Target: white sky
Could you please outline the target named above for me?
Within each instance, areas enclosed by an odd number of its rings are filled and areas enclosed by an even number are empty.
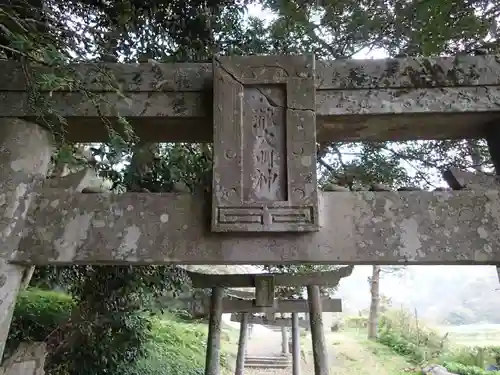
[[[358,59],[380,59],[387,58],[388,56],[387,52],[382,49],[374,49],[370,51],[367,47],[366,49],[362,50],[354,55],[353,58]],[[262,6],[259,4],[252,4],[248,6],[248,15],[264,20],[265,23],[268,23],[273,20],[275,16],[263,10]]]

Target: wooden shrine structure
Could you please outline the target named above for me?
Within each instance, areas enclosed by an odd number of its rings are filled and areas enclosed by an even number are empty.
[[[279,264],[310,263],[341,264],[500,264],[500,191],[495,183],[479,188],[449,191],[319,192],[316,178],[317,143],[340,141],[486,138],[496,170],[500,173],[500,106],[500,64],[497,56],[468,56],[369,60],[316,61],[313,56],[261,56],[215,57],[212,63],[163,64],[94,64],[75,66],[73,71],[89,92],[70,91],[65,89],[41,93],[56,113],[67,120],[66,138],[76,142],[97,142],[107,140],[106,123],[117,124],[125,116],[143,142],[213,142],[213,177],[210,200],[203,193],[165,193],[85,194],[77,187],[46,183],[53,148],[52,139],[31,103],[29,85],[50,71],[49,67],[33,66],[28,80],[23,66],[14,62],[0,62],[0,98],[0,279],[0,354],[6,338],[17,293],[29,273],[26,266],[53,264]],[[270,302],[270,281],[262,277],[258,282],[262,290],[256,298],[256,305]],[[213,286],[212,311],[220,311],[224,297],[221,288]],[[321,306],[317,285],[309,285],[311,305]],[[104,84],[101,75],[112,76],[117,85]],[[100,104],[89,98],[89,93],[101,99]],[[209,365],[206,375],[218,375]],[[318,365],[315,374],[328,373]]]

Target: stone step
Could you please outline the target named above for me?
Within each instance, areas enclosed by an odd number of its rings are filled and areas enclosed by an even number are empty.
[[[272,331],[281,332],[281,327],[273,326],[267,326],[265,327]]]
[[[253,361],[270,362],[291,362],[292,359],[287,357],[245,357],[245,361],[249,362]]]
[[[245,367],[250,368],[259,368],[280,369],[284,369],[289,368],[292,364],[291,357],[284,355],[280,356],[266,356],[268,357],[260,356],[249,356],[245,357]]]
[[[264,369],[287,369],[291,367],[291,364],[278,364],[268,363],[264,364],[252,363],[245,363],[245,368]]]

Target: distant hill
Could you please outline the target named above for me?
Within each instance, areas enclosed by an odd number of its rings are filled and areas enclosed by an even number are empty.
[[[500,285],[495,267],[491,266],[409,266],[398,275],[384,274],[381,280],[381,294],[390,298],[394,306],[401,306],[418,311],[419,316],[439,323],[462,324],[468,324],[485,322],[492,323],[500,323]],[[371,266],[357,266],[350,277],[342,280],[337,294],[343,298],[344,311],[355,312],[368,308],[370,300],[368,278],[371,274]]]

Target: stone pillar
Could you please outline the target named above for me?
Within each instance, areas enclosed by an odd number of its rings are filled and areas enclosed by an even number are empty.
[[[490,155],[491,160],[495,170],[496,175],[499,176],[500,174],[500,143],[499,145],[500,137],[500,130],[495,122],[494,124],[489,124],[486,128],[486,139],[488,148]],[[500,283],[500,265],[497,264],[496,266],[498,277]]]
[[[7,263],[13,253],[17,250],[20,239],[20,234],[24,228],[27,210],[33,197],[33,192],[44,180],[48,171],[53,150],[51,146],[51,136],[49,132],[37,125],[22,120],[10,118],[0,118],[0,303],[0,356],[3,355],[6,340],[9,330],[16,298],[20,287],[23,281],[24,268]]]
[[[307,311],[304,315],[304,318],[306,322],[310,322],[310,315]],[[308,327],[304,330],[308,331],[310,330],[310,326],[306,326]]]
[[[292,364],[293,375],[300,375],[300,335],[299,320],[298,313],[292,313],[292,357],[293,361]]]
[[[222,314],[223,288],[216,287],[212,288],[211,303],[209,321],[209,327],[206,352],[206,358],[205,375],[220,375],[220,344],[221,332]]]
[[[282,345],[282,353],[283,355],[287,355],[289,354],[288,341],[288,334],[287,327],[281,327]]]
[[[240,327],[240,331],[238,349],[236,361],[235,375],[243,375],[244,365],[245,356],[246,352],[247,339],[249,314],[244,312],[241,316]]]
[[[46,344],[43,342],[22,342],[14,353],[4,362],[0,368],[0,374],[5,375],[45,375],[44,369],[47,353]]]
[[[313,353],[314,363],[315,375],[328,375],[329,371],[328,362],[322,318],[322,306],[319,286],[311,286],[307,286],[309,307],[309,313],[311,333]]]

